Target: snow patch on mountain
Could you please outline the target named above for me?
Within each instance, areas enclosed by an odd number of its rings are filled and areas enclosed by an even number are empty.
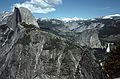
[[[67,22],[72,21],[77,21],[81,19],[77,17],[73,17],[75,18],[64,18],[60,20]]]
[[[120,14],[116,14],[112,15],[104,16],[103,19],[112,19],[112,17],[119,16],[120,16]]]

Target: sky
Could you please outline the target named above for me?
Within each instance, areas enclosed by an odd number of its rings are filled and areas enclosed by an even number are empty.
[[[99,17],[103,16],[116,14],[120,14],[120,0],[0,0],[0,12],[7,11],[12,11],[13,7],[25,7],[29,9],[33,14],[36,18],[67,18],[65,17],[71,18],[76,17],[86,19]]]

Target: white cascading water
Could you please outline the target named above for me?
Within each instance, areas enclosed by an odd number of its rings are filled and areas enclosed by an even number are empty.
[[[108,43],[107,46],[106,52],[110,52],[110,43]]]

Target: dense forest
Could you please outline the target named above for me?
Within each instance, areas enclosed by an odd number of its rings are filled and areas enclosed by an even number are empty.
[[[105,71],[110,78],[111,79],[119,77],[120,76],[119,72],[120,74],[120,43],[118,43],[117,47],[110,52],[108,56],[105,60],[105,64],[104,65]]]

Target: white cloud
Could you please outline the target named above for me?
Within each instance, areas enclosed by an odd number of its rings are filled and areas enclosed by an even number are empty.
[[[23,7],[27,8],[33,13],[45,13],[52,12],[56,10],[55,7],[56,6],[60,4],[62,4],[62,0],[29,0],[31,1],[26,1],[23,3],[17,3],[13,5],[13,9],[15,7]]]

